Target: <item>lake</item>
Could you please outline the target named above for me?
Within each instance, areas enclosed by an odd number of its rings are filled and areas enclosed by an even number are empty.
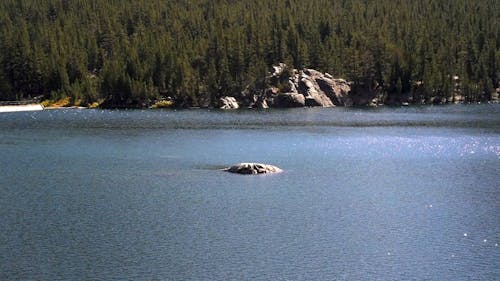
[[[0,280],[500,280],[500,104],[391,108],[308,108],[260,111],[252,110],[227,111],[209,110],[52,110],[0,114]],[[273,175],[251,176],[229,174],[219,169],[239,162],[261,162],[280,166],[285,172]]]

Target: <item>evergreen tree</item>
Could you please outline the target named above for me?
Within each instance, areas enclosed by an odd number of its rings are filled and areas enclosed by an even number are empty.
[[[451,77],[459,75],[463,93],[469,101],[489,99],[500,83],[500,4],[497,0],[467,1],[463,0],[379,1],[345,0],[288,0],[284,1],[254,0],[211,1],[207,0],[144,1],[14,0],[2,0],[0,4],[0,99],[26,99],[41,95],[53,99],[69,96],[75,102],[91,103],[105,98],[112,104],[139,104],[149,100],[170,96],[184,105],[212,105],[222,95],[234,95],[244,90],[245,86],[255,81],[265,82],[263,78],[271,65],[282,61],[296,68],[315,68],[372,88],[377,87],[391,95],[411,94],[417,97],[422,90],[428,97],[438,95],[449,100],[456,90]]]

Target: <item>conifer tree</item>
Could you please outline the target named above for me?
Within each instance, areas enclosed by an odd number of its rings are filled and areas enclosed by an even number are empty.
[[[449,77],[459,76],[464,93],[469,101],[489,99],[496,88],[500,87],[500,32],[498,0],[468,1],[463,0],[379,1],[346,0],[226,1],[193,0],[179,1],[106,1],[0,0],[0,99],[24,99],[41,95],[51,99],[66,96],[89,103],[103,99],[118,103],[141,103],[146,100],[170,96],[187,105],[215,103],[220,95],[237,95],[250,83],[262,80],[271,65],[283,62],[295,68],[315,68],[372,88],[376,86],[388,94],[403,94],[418,95],[422,89],[428,96],[451,97],[456,90]]]

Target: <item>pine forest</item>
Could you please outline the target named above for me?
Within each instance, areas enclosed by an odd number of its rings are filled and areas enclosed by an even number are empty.
[[[271,66],[282,63],[298,69],[311,68],[373,88],[378,86],[385,94],[394,96],[411,93],[418,82],[426,96],[446,96],[457,90],[469,101],[488,101],[500,86],[500,0],[267,0],[1,0],[0,5],[0,100],[23,100],[37,98],[55,101],[67,98],[71,104],[86,106],[107,101],[132,107],[169,97],[179,106],[211,106],[219,97],[242,92],[249,84],[262,83]]]

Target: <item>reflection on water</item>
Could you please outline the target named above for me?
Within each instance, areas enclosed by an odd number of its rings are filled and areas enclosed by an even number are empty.
[[[498,105],[355,109],[335,108],[258,111],[250,110],[233,111],[193,110],[138,111],[64,110],[0,114],[0,280],[98,279],[103,280],[139,279],[206,280],[406,280],[410,279],[451,280],[500,280],[499,260],[500,222],[498,218],[500,141],[500,115]],[[266,162],[280,166],[286,172],[268,176],[243,176],[224,173],[220,168],[242,161]]]

